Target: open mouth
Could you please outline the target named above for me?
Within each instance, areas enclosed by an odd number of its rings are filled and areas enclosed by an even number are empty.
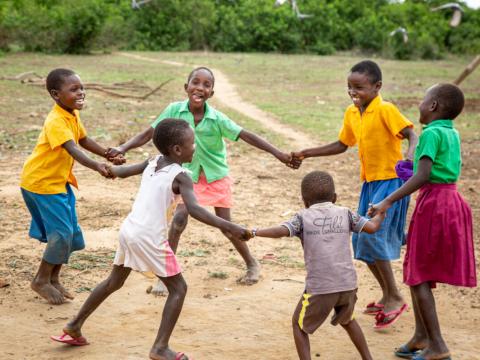
[[[192,100],[193,100],[197,102],[203,101],[204,100],[204,96],[200,94],[192,94]]]
[[[82,106],[84,105],[85,99],[77,99],[76,101],[75,99],[75,104],[77,105]]]

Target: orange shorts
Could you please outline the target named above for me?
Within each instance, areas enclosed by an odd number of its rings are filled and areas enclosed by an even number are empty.
[[[198,182],[193,184],[194,190],[198,203],[203,206],[210,206],[224,208],[231,208],[233,204],[232,199],[232,188],[233,180],[228,176],[210,183],[208,183],[204,173],[202,172],[199,177]],[[179,203],[182,203],[181,199]]]

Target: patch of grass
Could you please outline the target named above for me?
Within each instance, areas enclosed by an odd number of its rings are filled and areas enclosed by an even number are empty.
[[[209,250],[200,249],[196,249],[194,250],[182,250],[178,252],[178,256],[183,257],[205,257],[211,253]]]
[[[112,265],[115,254],[114,252],[87,252],[76,252],[71,256],[67,265],[69,268],[82,271],[90,269],[99,268],[106,268]]]
[[[208,274],[209,278],[222,279],[227,279],[229,274],[223,271],[209,271]]]

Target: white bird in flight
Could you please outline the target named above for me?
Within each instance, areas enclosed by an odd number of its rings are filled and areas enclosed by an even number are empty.
[[[302,14],[300,11],[296,0],[276,0],[275,2],[275,6],[277,7],[282,5],[286,3],[287,1],[291,2],[292,6],[292,8],[296,14],[297,18],[302,19],[313,17],[315,15],[309,14]]]
[[[452,9],[453,11],[453,15],[450,21],[450,26],[452,27],[456,27],[460,24],[463,12],[464,12],[463,8],[458,3],[452,2],[451,3],[447,3],[437,7],[431,9],[431,11],[436,11],[448,9]]]
[[[407,30],[403,27],[398,27],[398,28],[392,31],[389,35],[392,37],[396,35],[397,34],[401,34],[402,36],[403,42],[406,43],[408,42],[408,34]]]
[[[152,0],[142,0],[138,1],[136,0],[132,0],[131,3],[131,5],[132,9],[136,9],[134,10],[140,9],[141,6],[145,4],[150,2]]]

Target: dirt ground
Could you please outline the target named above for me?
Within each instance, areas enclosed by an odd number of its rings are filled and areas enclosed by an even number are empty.
[[[86,238],[87,249],[75,255],[63,274],[66,285],[77,294],[73,301],[61,306],[50,306],[30,290],[29,285],[40,260],[43,246],[28,238],[29,215],[22,201],[18,186],[24,154],[6,152],[0,160],[0,277],[8,280],[10,286],[0,289],[0,359],[145,359],[156,334],[165,298],[146,294],[145,290],[153,281],[134,272],[121,290],[110,297],[87,321],[82,331],[92,345],[79,348],[62,346],[49,340],[50,334],[60,334],[62,327],[80,307],[92,288],[108,274],[116,246],[119,225],[129,211],[139,183],[139,178],[109,181],[80,166],[74,168],[81,187],[77,193],[79,220]],[[226,238],[217,230],[191,220],[179,246],[178,253],[189,288],[184,308],[171,340],[171,348],[185,352],[197,360],[278,359],[297,359],[291,331],[291,316],[303,289],[304,272],[301,245],[297,239],[252,239],[248,245],[263,265],[261,282],[251,287],[236,285],[236,279],[244,272],[242,261]],[[235,181],[233,218],[235,222],[257,227],[277,224],[288,218],[301,208],[299,185],[303,175],[315,169],[327,170],[334,175],[340,204],[355,208],[360,188],[357,157],[354,150],[336,157],[306,161],[299,171],[290,170],[268,155],[241,145],[229,143],[231,174]],[[463,289],[440,285],[435,293],[443,333],[455,359],[479,359],[480,293],[479,289]],[[361,313],[362,306],[380,297],[380,292],[365,265],[358,262],[359,290],[356,317],[362,326],[375,359],[395,359],[391,350],[408,340],[413,328],[413,312],[409,311],[392,327],[381,332],[373,330],[373,318]],[[478,224],[480,204],[479,188],[480,142],[469,142],[463,146],[464,166],[459,188],[473,208],[477,265],[480,253]],[[358,355],[342,329],[325,324],[311,338],[313,358],[335,360],[358,359]],[[311,145],[307,135],[290,130],[287,140],[292,149]],[[250,112],[253,118],[273,128],[276,120],[263,112]],[[401,283],[402,269],[400,260],[393,263],[397,280]],[[232,106],[250,113],[236,94]],[[407,302],[411,304],[407,287],[400,285]],[[216,83],[217,94],[226,93],[218,88],[223,84]],[[152,147],[145,147],[145,151],[153,152]]]

